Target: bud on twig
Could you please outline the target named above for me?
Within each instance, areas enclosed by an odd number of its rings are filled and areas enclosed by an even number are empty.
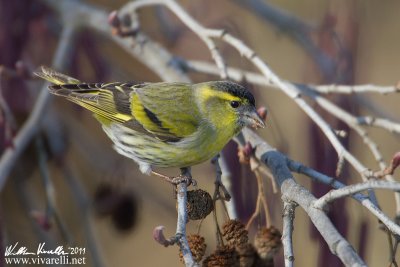
[[[393,175],[393,174],[396,169],[400,164],[400,152],[396,152],[393,156],[389,166],[386,169],[378,171],[374,173],[374,176],[378,178],[382,178],[387,175]]]
[[[264,121],[266,121],[267,117],[267,109],[265,107],[261,107],[257,109],[258,116],[259,115],[262,119]]]
[[[115,28],[119,28],[121,26],[121,22],[118,16],[118,14],[116,10],[115,10],[111,12],[108,17],[108,22],[111,27]]]

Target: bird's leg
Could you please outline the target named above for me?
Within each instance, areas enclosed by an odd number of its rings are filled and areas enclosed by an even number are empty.
[[[181,168],[181,173],[179,176],[173,177],[168,176],[154,171],[150,172],[154,175],[161,178],[170,183],[174,185],[176,185],[180,183],[185,182],[188,186],[192,184],[192,185],[196,186],[197,184],[197,182],[193,179],[192,178],[190,170],[190,167],[184,167],[186,168]]]
[[[152,174],[156,176],[161,178],[170,183],[174,183],[173,182],[174,177],[171,177],[154,171],[151,171],[151,175]]]

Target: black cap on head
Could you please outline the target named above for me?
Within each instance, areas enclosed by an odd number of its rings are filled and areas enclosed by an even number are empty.
[[[255,100],[253,95],[244,87],[236,83],[228,81],[216,81],[214,82],[213,83],[213,87],[217,90],[227,92],[233,95],[238,97],[247,99],[254,107],[255,105]]]

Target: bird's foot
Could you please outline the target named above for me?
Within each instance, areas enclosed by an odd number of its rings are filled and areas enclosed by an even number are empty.
[[[177,185],[181,183],[185,183],[188,185],[186,186],[194,185],[192,186],[197,186],[197,181],[193,179],[191,175],[183,174],[180,175],[172,178],[171,182],[173,183],[171,184]]]

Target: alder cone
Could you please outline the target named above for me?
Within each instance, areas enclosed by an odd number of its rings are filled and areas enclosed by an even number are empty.
[[[214,208],[212,199],[209,193],[201,189],[196,189],[198,190],[192,190],[187,192],[187,203],[188,219],[193,220],[198,220],[206,218],[211,212]]]
[[[258,230],[254,241],[255,247],[260,258],[264,260],[268,259],[272,259],[273,257],[278,251],[282,245],[281,238],[281,233],[278,229],[273,226],[272,226],[268,228],[264,227]]]
[[[205,254],[206,249],[207,245],[206,245],[204,237],[201,236],[197,234],[192,234],[187,237],[191,253],[192,253],[193,258],[196,262],[200,262]],[[180,259],[181,262],[184,263],[183,256],[182,252],[180,251],[179,255]]]
[[[229,220],[223,225],[222,229],[222,233],[225,238],[228,242],[230,244],[234,246],[244,246],[247,242],[248,244],[248,232],[245,228],[244,224],[237,220]]]
[[[225,245],[218,248],[210,255],[204,260],[202,266],[205,267],[240,267],[239,262],[239,256],[237,252],[233,246],[229,245]]]

